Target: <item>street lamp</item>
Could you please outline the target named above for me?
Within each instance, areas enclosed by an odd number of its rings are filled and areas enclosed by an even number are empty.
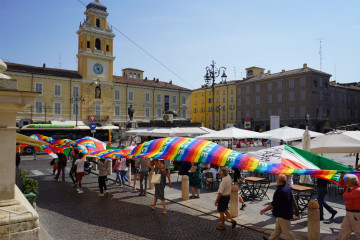
[[[214,95],[215,83],[215,78],[217,78],[220,74],[221,70],[223,70],[221,77],[223,82],[225,82],[227,77],[226,73],[225,75],[226,68],[224,67],[217,68],[215,65],[216,64],[213,60],[212,63],[210,66],[211,67],[206,67],[206,75],[204,76],[205,82],[208,85],[212,84],[212,92],[213,96],[212,99],[213,105],[212,109],[213,115],[213,128],[215,131],[215,99]]]
[[[82,97],[73,97],[70,99],[71,103],[75,103],[76,117],[76,127],[78,126],[77,123],[78,119],[77,121],[78,117],[78,104],[79,102],[83,102],[86,100]]]

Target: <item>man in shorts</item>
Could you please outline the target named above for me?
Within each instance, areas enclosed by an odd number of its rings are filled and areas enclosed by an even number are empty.
[[[80,194],[83,193],[82,187],[81,184],[82,178],[84,175],[84,168],[85,158],[83,154],[81,153],[79,153],[79,159],[76,160],[74,164],[77,166],[76,173],[76,180],[77,180],[79,184],[79,188],[77,188],[77,192]]]
[[[222,179],[218,190],[218,194],[217,198],[215,202],[215,206],[217,206],[217,210],[219,211],[220,215],[221,225],[216,227],[216,229],[221,230],[225,230],[225,215],[231,220],[232,228],[233,230],[236,226],[236,222],[231,216],[228,210],[228,206],[230,199],[231,188],[232,184],[232,180],[230,176],[228,175],[228,171],[224,168],[223,167],[220,171],[220,175]]]

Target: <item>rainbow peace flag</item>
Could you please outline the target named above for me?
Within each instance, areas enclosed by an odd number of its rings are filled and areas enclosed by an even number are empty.
[[[112,159],[123,158],[131,151],[129,150],[111,149],[107,149],[109,150],[99,151],[93,152],[87,155],[88,157],[103,158],[110,158]]]
[[[183,161],[205,163],[237,168],[255,172],[272,174],[301,175],[309,175],[337,182],[341,172],[346,172],[355,174],[359,177],[360,173],[353,169],[323,157],[311,160],[308,152],[301,150],[300,151],[294,150],[290,151],[290,148],[285,150],[289,151],[289,155],[293,154],[302,156],[302,165],[293,158],[275,160],[275,158],[265,158],[255,154],[244,154],[228,149],[210,141],[200,139],[181,137],[168,137],[154,140],[138,145],[126,158],[150,158]],[[266,149],[265,155],[272,155],[279,151],[279,149]]]

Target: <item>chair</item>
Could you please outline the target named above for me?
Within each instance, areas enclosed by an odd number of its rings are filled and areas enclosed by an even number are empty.
[[[265,181],[261,181],[258,192],[258,196],[262,201],[265,196],[270,200],[269,196],[267,195],[267,191],[270,185],[271,180],[263,180]]]
[[[205,176],[206,182],[205,180],[206,186],[207,186],[211,185],[213,189],[215,189],[216,179],[213,179],[213,173],[209,172],[207,172],[206,171]]]

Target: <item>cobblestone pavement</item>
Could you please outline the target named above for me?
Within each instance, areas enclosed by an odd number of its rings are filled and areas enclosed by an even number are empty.
[[[168,214],[160,214],[161,206],[159,202],[156,210],[152,210],[149,205],[153,200],[153,196],[149,194],[145,197],[139,197],[138,192],[129,188],[121,188],[116,185],[110,185],[108,197],[101,198],[97,196],[99,192],[98,188],[97,177],[92,174],[84,177],[83,185],[84,193],[79,195],[72,186],[68,174],[65,182],[55,180],[50,171],[49,160],[39,160],[22,162],[20,167],[24,170],[36,170],[45,174],[33,174],[39,182],[39,190],[40,194],[37,200],[37,209],[42,225],[53,239],[169,239],[262,239],[262,235],[258,232],[237,226],[233,231],[230,227],[230,223],[227,223],[227,230],[219,231],[214,228],[219,224],[219,219],[172,202],[167,202]]]

